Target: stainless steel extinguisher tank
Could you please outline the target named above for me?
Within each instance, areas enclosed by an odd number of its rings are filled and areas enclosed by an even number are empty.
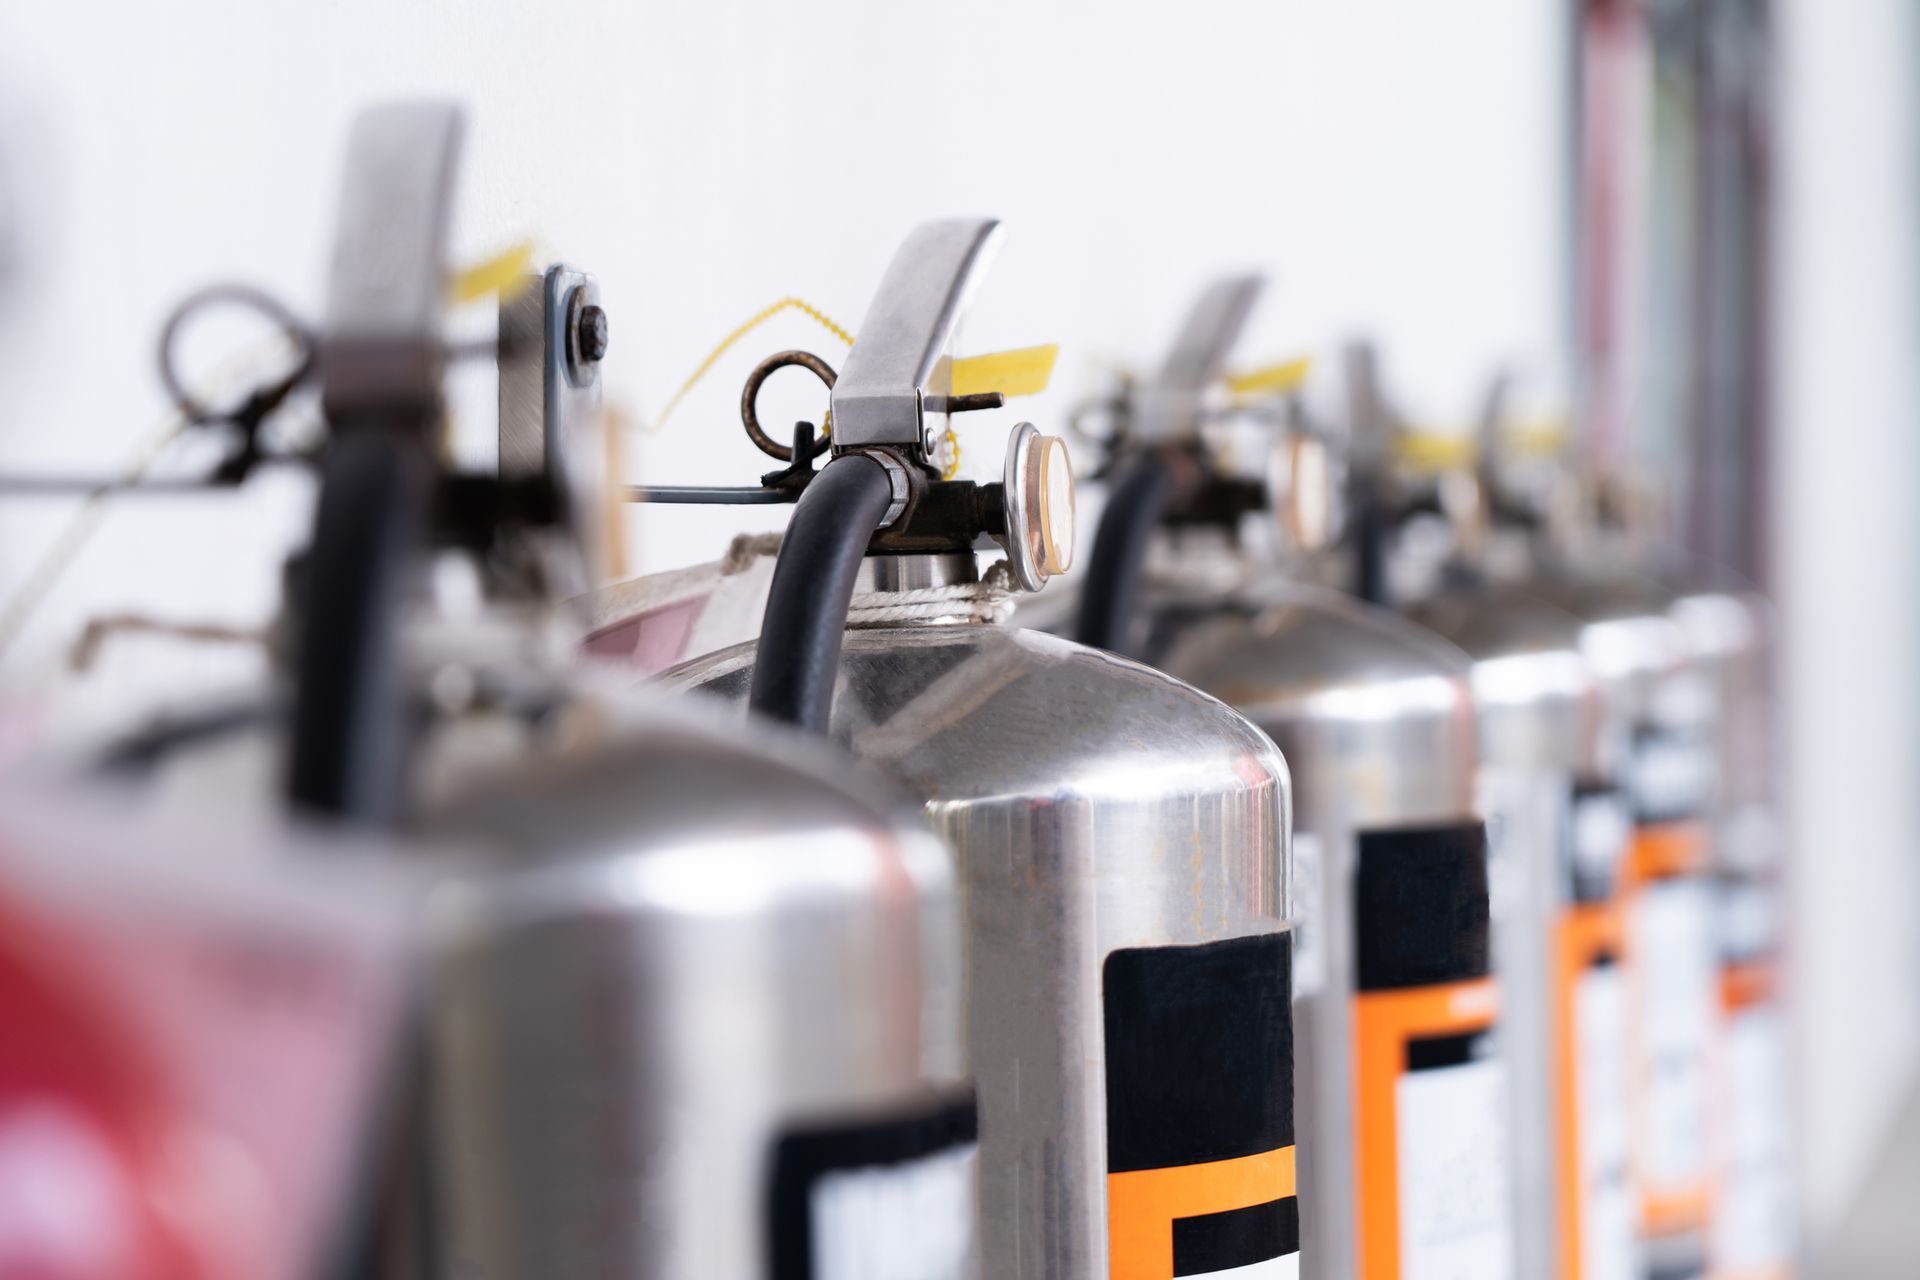
[[[426,965],[420,1056],[397,1111],[394,1167],[369,1197],[381,1207],[342,1273],[404,1277],[832,1280],[848,1276],[972,1277],[974,1098],[966,1075],[958,921],[952,858],[897,793],[855,768],[829,745],[764,724],[753,729],[580,672],[573,631],[554,597],[581,579],[600,518],[582,459],[596,458],[598,345],[579,342],[580,325],[606,321],[590,278],[555,267],[504,304],[501,329],[502,473],[454,474],[439,452],[446,228],[461,122],[455,109],[419,104],[367,112],[356,124],[319,379],[329,432],[317,523],[289,609],[298,657],[289,717],[265,694],[246,715],[197,718],[109,753],[114,771],[158,787],[211,771],[231,804],[275,790],[307,820],[383,827],[420,846],[431,898],[422,923]],[[470,567],[483,602],[458,613],[424,586],[429,561]]]
[[[1629,1098],[1632,1111],[1632,1166],[1647,1275],[1665,1279],[1706,1273],[1717,1160],[1713,1089],[1719,1023],[1716,898],[1711,878],[1710,812],[1717,768],[1714,750],[1717,693],[1709,673],[1691,656],[1685,632],[1671,615],[1675,595],[1659,584],[1626,571],[1539,575],[1539,593],[1582,618],[1581,647],[1600,679],[1610,718],[1625,741],[1623,783],[1633,827],[1618,881],[1628,979]]]
[[[1630,1170],[1625,942],[1615,888],[1630,829],[1629,813],[1616,781],[1621,764],[1618,736],[1609,732],[1600,687],[1581,649],[1578,619],[1528,593],[1481,580],[1457,581],[1449,591],[1409,610],[1409,617],[1467,652],[1478,716],[1483,808],[1492,816],[1490,876],[1494,947],[1511,1084],[1518,1273],[1581,1280],[1632,1280],[1638,1275],[1636,1213]]]
[[[1457,650],[1386,611],[1287,581],[1285,572],[1242,549],[1235,527],[1247,509],[1245,485],[1227,478],[1198,431],[1210,389],[1260,285],[1256,278],[1224,280],[1200,299],[1111,462],[1110,492],[1082,599],[1079,637],[1138,656],[1230,703],[1272,736],[1289,759],[1295,786],[1299,916],[1297,976],[1304,1274],[1328,1279],[1513,1274],[1505,1067],[1496,1051],[1497,996],[1491,979],[1485,832],[1475,804],[1475,727],[1467,661]],[[1270,509],[1272,495],[1261,491],[1253,509]]]
[[[1481,801],[1490,823],[1492,922],[1511,1083],[1519,1272],[1575,1280],[1635,1280],[1641,1268],[1630,1149],[1629,1056],[1624,928],[1616,890],[1632,823],[1621,786],[1627,738],[1582,647],[1582,622],[1524,588],[1526,545],[1543,520],[1538,497],[1509,484],[1502,438],[1505,376],[1495,379],[1480,425],[1478,458],[1462,453],[1439,475],[1402,477],[1399,507],[1405,520],[1436,506],[1452,527],[1451,549],[1428,578],[1427,597],[1407,607],[1407,615],[1469,654],[1480,733]]]
[[[1719,1173],[1710,1228],[1712,1266],[1725,1274],[1787,1276],[1794,1273],[1798,1250],[1787,1015],[1782,996],[1782,830],[1777,809],[1776,732],[1771,665],[1772,610],[1756,592],[1736,582],[1695,574],[1672,607],[1694,661],[1706,672],[1716,709],[1713,790],[1709,806],[1718,910],[1718,1002],[1721,1021],[1716,1087],[1719,1139]]]
[[[975,539],[984,533],[1006,542],[1013,577],[1034,587],[1064,566],[1071,532],[1065,451],[1019,427],[1005,482],[986,498],[982,523],[949,523],[959,491],[940,489],[925,467],[933,431],[955,406],[946,379],[954,326],[998,233],[991,221],[923,225],[899,249],[833,391],[833,459],[806,489],[783,543],[760,641],[681,666],[671,680],[758,705],[782,705],[907,784],[957,852],[968,952],[969,1045],[980,1092],[981,1271],[995,1277],[1151,1280],[1214,1274],[1292,1274],[1298,1231],[1292,1106],[1287,771],[1269,739],[1223,704],[1153,670],[1060,639],[966,619]],[[870,474],[897,478],[906,503],[896,507],[881,488],[858,510],[829,480]],[[943,590],[952,604],[921,608],[921,622],[887,621]]]

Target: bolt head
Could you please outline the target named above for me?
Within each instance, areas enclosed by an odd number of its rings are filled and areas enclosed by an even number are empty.
[[[609,336],[608,317],[600,305],[588,305],[581,309],[577,322],[577,347],[581,361],[587,363],[597,363],[603,359],[608,348]]]

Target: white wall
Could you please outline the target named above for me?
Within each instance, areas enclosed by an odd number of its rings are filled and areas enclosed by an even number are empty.
[[[1045,425],[1088,383],[1099,359],[1152,357],[1188,296],[1213,271],[1259,264],[1278,280],[1248,354],[1273,358],[1365,328],[1386,339],[1403,383],[1434,417],[1463,417],[1495,360],[1547,364],[1559,330],[1554,149],[1560,127],[1552,7],[1533,0],[1314,0],[925,5],[886,0],[730,5],[705,2],[472,4],[449,0],[177,0],[156,4],[14,6],[0,20],[0,65],[39,117],[44,274],[23,336],[0,359],[0,459],[102,467],[121,459],[160,409],[149,345],[169,303],[210,276],[256,279],[310,310],[318,298],[344,127],[353,107],[386,94],[455,94],[473,107],[459,241],[477,254],[526,233],[601,276],[613,319],[610,394],[646,418],[718,338],[763,304],[792,291],[853,326],[899,235],[926,216],[987,211],[1005,219],[1009,239],[965,339],[975,351],[1056,339],[1066,345],[1056,393],[1025,411]],[[294,485],[254,498],[122,505],[33,635],[40,652],[105,602],[179,615],[253,616],[269,606],[272,566],[301,521]],[[766,350],[827,340],[791,317],[729,361],[634,463],[656,481],[742,483],[765,468],[741,437],[733,407],[743,372]],[[673,509],[634,519],[640,564],[663,568],[716,555],[738,515]],[[52,513],[0,512],[0,591],[13,586],[52,530]],[[973,427],[970,460],[993,459],[1006,421]]]
[[[1795,955],[1807,1191],[1816,1229],[1833,1223],[1879,1152],[1920,1056],[1920,790],[1920,592],[1915,575],[1920,516],[1913,494],[1920,471],[1920,261],[1915,252],[1920,224],[1920,103],[1913,86],[1920,45],[1920,10],[1902,0],[1850,0],[1842,12],[1828,0],[1790,0],[1782,6],[1782,293],[1777,311],[1777,406],[1782,429],[1777,480],[1779,600],[1785,618],[1798,942]]]

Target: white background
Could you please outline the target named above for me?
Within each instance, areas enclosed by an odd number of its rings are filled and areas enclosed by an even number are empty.
[[[385,95],[453,94],[473,107],[458,242],[477,255],[524,235],[599,275],[612,316],[611,398],[645,420],[718,337],[769,300],[796,292],[853,326],[896,240],[916,218],[972,211],[1002,216],[1010,235],[965,339],[971,351],[1058,339],[1065,350],[1054,393],[1024,407],[1045,428],[1108,361],[1149,359],[1209,272],[1258,265],[1276,282],[1245,349],[1250,360],[1291,355],[1367,331],[1383,341],[1395,383],[1415,414],[1440,424],[1464,421],[1495,362],[1515,364],[1549,400],[1560,388],[1562,91],[1557,8],[1546,0],[1321,0],[916,4],[898,0],[485,4],[449,0],[171,0],[161,3],[14,5],[0,13],[0,125],[27,200],[27,276],[0,322],[0,461],[84,469],[115,466],[161,414],[150,344],[170,302],[209,278],[253,279],[311,313],[318,303],[345,123],[355,106]],[[1793,787],[1800,826],[1808,1161],[1814,1210],[1829,1215],[1861,1173],[1916,1049],[1914,714],[1913,482],[1920,449],[1910,365],[1916,342],[1912,105],[1894,99],[1913,62],[1898,0],[1784,0],[1788,82],[1784,368],[1781,562],[1800,732]],[[267,615],[278,563],[305,520],[303,486],[289,477],[238,497],[121,506],[0,672],[0,685],[33,688],[83,618],[106,607],[246,623]],[[663,436],[639,444],[635,472],[653,480],[737,484],[762,466],[741,440],[732,407],[749,355],[724,363]],[[639,565],[654,570],[711,558],[739,518],[682,509],[632,521]],[[0,512],[0,592],[16,587],[65,514],[54,506]],[[807,322],[789,317],[748,350],[826,342]],[[1004,423],[971,432],[968,459],[992,459]]]

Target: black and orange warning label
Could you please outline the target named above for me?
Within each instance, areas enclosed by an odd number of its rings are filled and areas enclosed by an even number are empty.
[[[1497,999],[1491,973],[1485,827],[1476,822],[1370,832],[1360,836],[1355,882],[1354,1106],[1359,1280],[1398,1280],[1405,1276],[1509,1277],[1513,1257],[1507,1087],[1504,1062],[1492,1051]]]
[[[1124,949],[1108,955],[1103,974],[1107,1098],[1108,1212],[1111,1280],[1162,1280],[1219,1275],[1282,1277],[1296,1274],[1299,1236],[1294,1139],[1290,937],[1283,932],[1192,946]]]

